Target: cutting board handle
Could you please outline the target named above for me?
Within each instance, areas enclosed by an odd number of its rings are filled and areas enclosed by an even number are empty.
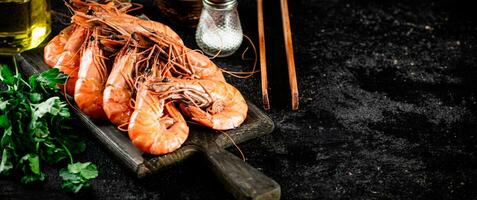
[[[246,163],[231,153],[223,149],[219,148],[214,151],[203,151],[209,162],[212,169],[218,178],[230,193],[237,199],[241,200],[250,199],[259,200],[264,199],[271,200],[280,199],[281,188],[279,184],[256,169]]]

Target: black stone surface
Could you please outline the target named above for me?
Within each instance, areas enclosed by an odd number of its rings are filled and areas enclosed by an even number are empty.
[[[449,0],[433,1],[390,0],[378,1],[325,0],[289,1],[301,101],[300,109],[294,113],[290,109],[289,94],[282,31],[278,1],[265,0],[266,35],[267,41],[272,109],[268,113],[277,125],[274,133],[240,145],[249,163],[281,184],[283,199],[476,199],[477,193],[476,123],[477,37],[476,11],[469,3]],[[98,166],[101,174],[93,183],[93,187],[76,195],[62,193],[58,176],[55,167],[46,167],[50,176],[42,185],[24,186],[12,179],[0,178],[0,199],[231,199],[198,157],[156,175],[143,179],[137,179],[85,131],[78,130],[78,134],[84,134],[88,139],[87,152],[79,159],[94,161]],[[254,0],[239,0],[241,17],[244,33],[256,40],[256,9]],[[260,105],[259,75],[249,79],[228,79],[239,88],[247,98]],[[238,53],[231,58],[216,60],[222,67],[232,70],[250,70],[251,61],[242,61]],[[186,40],[194,48],[193,31],[171,24]],[[148,12],[158,20],[160,15],[149,7]]]

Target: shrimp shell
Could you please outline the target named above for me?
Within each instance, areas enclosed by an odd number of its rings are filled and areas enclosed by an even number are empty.
[[[136,97],[136,108],[131,117],[128,129],[129,137],[134,145],[144,152],[156,155],[166,154],[172,152],[181,147],[187,138],[189,133],[189,128],[185,120],[172,102],[165,103],[164,99],[160,99],[145,87],[141,87]]]

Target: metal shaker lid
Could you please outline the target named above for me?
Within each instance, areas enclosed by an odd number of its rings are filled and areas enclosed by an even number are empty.
[[[237,2],[237,0],[203,0],[204,2],[204,3],[214,6],[226,6],[235,5]]]
[[[204,1],[208,1],[215,4],[222,4],[227,3],[233,1],[237,1],[235,0],[206,0]]]

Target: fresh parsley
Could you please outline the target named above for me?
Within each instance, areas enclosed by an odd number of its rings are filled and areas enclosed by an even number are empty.
[[[81,188],[90,186],[89,180],[96,178],[98,175],[97,169],[95,165],[89,162],[85,163],[79,163],[69,164],[67,168],[65,169],[61,169],[60,171],[60,175],[63,179],[65,181],[63,185],[63,188],[67,190],[75,193],[79,191]]]
[[[76,193],[81,189],[90,186],[90,181],[98,176],[97,166],[89,162],[84,163],[74,162],[73,155],[85,151],[85,142],[71,131],[72,116],[69,107],[61,97],[61,93],[56,85],[65,83],[67,76],[56,69],[51,69],[41,73],[33,75],[26,82],[22,77],[15,66],[15,74],[5,65],[0,65],[0,80],[6,88],[0,91],[0,175],[6,175],[19,174],[21,182],[26,184],[45,180],[46,174],[41,170],[44,164],[68,164],[66,168],[61,169],[59,173],[63,180],[63,189]]]

